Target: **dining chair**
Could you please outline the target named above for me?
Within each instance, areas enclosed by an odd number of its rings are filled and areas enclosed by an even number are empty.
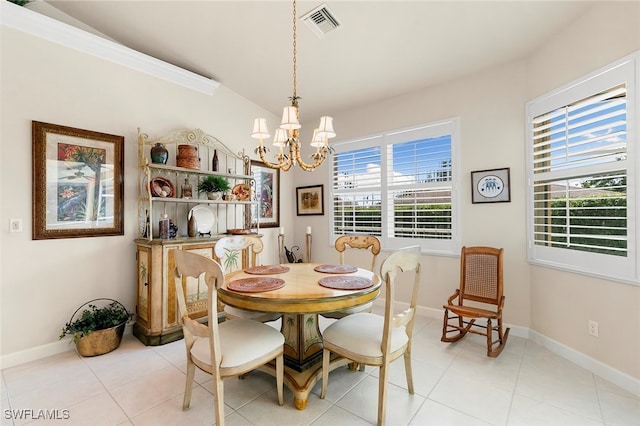
[[[284,355],[284,336],[273,327],[251,320],[237,319],[220,323],[211,320],[205,325],[189,317],[185,300],[186,277],[202,280],[207,285],[208,297],[208,318],[216,319],[217,289],[224,284],[224,274],[219,264],[213,260],[195,253],[175,249],[175,281],[180,321],[182,325],[186,348],[187,370],[183,407],[183,411],[189,408],[196,367],[212,376],[212,386],[216,426],[224,426],[224,385],[223,378],[242,375],[262,367],[275,359],[277,392],[279,405],[283,405]]]
[[[214,252],[221,265],[224,265],[224,270],[226,274],[245,267],[258,266],[258,255],[263,251],[263,243],[261,239],[254,236],[241,235],[224,237],[215,242]],[[225,305],[224,310],[226,319],[242,318],[262,322],[267,322],[274,321],[280,318],[281,314],[247,310]]]
[[[501,353],[507,340],[510,329],[508,327],[503,333],[503,319],[502,314],[505,298],[503,294],[503,249],[483,246],[463,247],[461,251],[459,288],[448,299],[447,304],[443,305],[444,311],[444,317],[441,341],[446,342],[455,342],[470,333],[486,336],[487,348],[487,356],[496,357]],[[492,331],[497,333],[497,339],[493,341]],[[479,324],[475,320],[483,320]],[[496,321],[495,325],[492,320]]]
[[[368,269],[374,271],[376,260],[378,255],[381,251],[381,242],[377,237],[370,235],[343,235],[336,239],[334,246],[339,255],[339,262],[341,265],[345,264],[345,253],[348,251],[366,251],[370,249],[371,257],[371,263]],[[374,302],[370,302],[366,304],[336,311],[321,313],[320,315],[327,318],[339,319],[351,314],[359,312],[370,312]]]
[[[384,316],[366,312],[355,313],[338,320],[325,329],[323,335],[323,356],[321,398],[325,398],[328,382],[331,354],[339,355],[356,363],[379,367],[378,403],[377,424],[382,426],[385,422],[386,400],[386,387],[390,363],[403,355],[404,361],[408,392],[414,394],[411,361],[411,344],[420,280],[420,246],[413,246],[395,252],[386,258],[381,266],[381,276],[384,281],[386,290]],[[404,275],[413,275],[413,287],[409,307],[401,313],[394,314],[394,297],[396,286],[401,285],[398,272]]]

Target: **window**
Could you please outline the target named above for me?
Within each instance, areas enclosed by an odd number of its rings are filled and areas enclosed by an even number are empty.
[[[427,252],[455,253],[459,251],[457,216],[457,195],[455,191],[456,162],[455,155],[458,145],[458,119],[380,134],[356,140],[334,144],[335,153],[333,157],[331,194],[332,234],[334,238],[340,235],[356,233],[378,235],[386,248],[398,248],[417,243]]]
[[[553,93],[527,104],[528,136],[528,212],[529,258],[531,262],[628,282],[638,282],[636,247],[637,238],[635,189],[637,185],[635,174],[637,155],[637,106],[638,92],[634,77],[638,55],[634,55]]]

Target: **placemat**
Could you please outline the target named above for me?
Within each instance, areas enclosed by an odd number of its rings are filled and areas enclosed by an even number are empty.
[[[264,275],[279,274],[288,272],[290,269],[289,267],[281,265],[264,265],[260,266],[256,266],[243,269],[245,273],[257,275]]]
[[[319,265],[314,268],[315,271],[323,273],[343,274],[346,273],[353,273],[358,271],[358,267],[350,265],[326,264],[322,264],[324,265]]]
[[[320,279],[318,282],[321,286],[334,289],[347,290],[355,290],[364,289],[373,286],[373,281],[369,279],[361,277],[353,276],[333,276]]]
[[[275,290],[285,286],[285,281],[279,278],[267,277],[251,277],[249,278],[238,279],[229,282],[227,286],[228,289],[239,292],[262,292]]]

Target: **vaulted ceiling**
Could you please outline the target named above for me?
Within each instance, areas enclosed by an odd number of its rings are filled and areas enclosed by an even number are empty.
[[[297,80],[302,113],[309,116],[332,115],[341,110],[356,107],[471,74],[490,67],[524,57],[557,34],[595,3],[587,1],[378,1],[299,0],[297,6],[298,18],[324,3],[339,23],[339,27],[320,38],[303,22],[297,21]],[[175,1],[49,0],[49,4],[121,44],[217,81],[239,94],[278,115],[292,93],[292,3],[288,1]]]

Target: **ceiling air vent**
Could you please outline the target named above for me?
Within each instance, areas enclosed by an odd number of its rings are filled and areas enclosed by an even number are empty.
[[[308,25],[316,35],[320,38],[324,37],[327,33],[337,28],[340,24],[327,7],[326,4],[322,4],[304,15],[300,19]]]

